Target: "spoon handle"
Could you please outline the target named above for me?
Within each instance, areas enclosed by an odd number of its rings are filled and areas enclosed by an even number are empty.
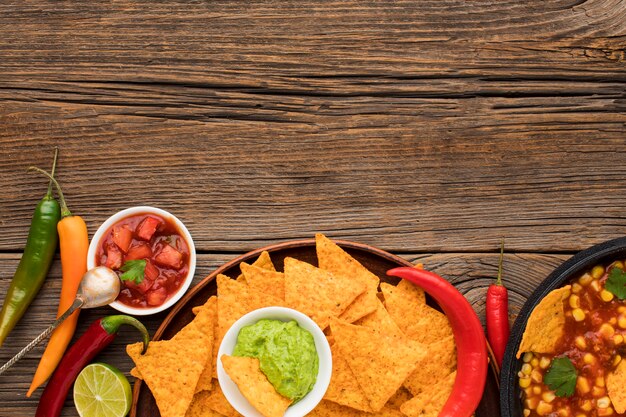
[[[45,330],[0,368],[0,375],[2,374],[11,367],[36,346],[44,340],[66,319],[76,310],[83,306],[84,302],[83,298],[79,296],[74,301],[72,305],[60,316]]]

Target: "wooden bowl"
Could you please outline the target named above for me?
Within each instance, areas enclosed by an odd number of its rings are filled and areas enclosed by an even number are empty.
[[[169,339],[193,319],[192,307],[203,304],[211,296],[216,294],[217,290],[215,279],[218,274],[223,274],[235,279],[241,272],[239,266],[241,262],[251,263],[259,256],[262,251],[268,251],[277,270],[283,271],[283,262],[286,257],[292,257],[316,265],[317,261],[314,239],[308,239],[281,243],[258,249],[236,258],[220,267],[195,286],[170,312],[154,335],[153,340]],[[386,276],[386,271],[399,266],[413,266],[408,261],[384,251],[367,245],[347,241],[333,240],[340,246],[367,268],[379,277],[381,281],[396,284],[400,279]],[[498,371],[497,366],[490,349],[490,367],[484,394],[475,417],[498,417],[500,410],[499,400]],[[134,385],[131,417],[152,417],[160,415],[154,399],[148,387],[141,380],[137,380]],[[436,306],[430,299],[429,304]]]
[[[501,416],[506,417],[523,417],[523,411],[520,390],[517,377],[522,365],[522,360],[514,358],[520,344],[529,317],[536,305],[551,291],[561,287],[584,271],[597,264],[609,260],[626,258],[626,238],[619,238],[598,244],[578,253],[555,269],[537,288],[528,299],[522,308],[513,326],[504,357],[500,380],[501,388]]]

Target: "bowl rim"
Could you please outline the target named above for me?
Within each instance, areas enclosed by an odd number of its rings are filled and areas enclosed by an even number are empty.
[[[549,274],[538,286],[528,298],[521,309],[513,325],[506,348],[500,376],[500,400],[502,417],[522,417],[519,389],[517,383],[517,374],[521,367],[522,359],[516,359],[515,355],[519,345],[529,317],[535,307],[549,292],[560,287],[577,274],[603,260],[613,257],[622,252],[626,254],[626,237],[620,237],[594,245],[577,253],[562,263]]]
[[[189,269],[184,281],[179,288],[178,291],[162,304],[156,307],[144,308],[135,308],[117,301],[110,303],[109,306],[123,313],[140,316],[155,314],[168,309],[177,303],[188,290],[194,278],[197,260],[197,256],[193,239],[190,233],[182,221],[177,217],[171,213],[163,209],[151,206],[142,205],[144,206],[135,206],[121,210],[107,218],[98,228],[91,239],[88,250],[87,259],[87,268],[91,269],[96,266],[95,257],[98,246],[105,233],[117,222],[127,217],[141,213],[154,214],[173,221],[183,236],[189,248]]]
[[[332,371],[332,355],[329,343],[320,327],[307,315],[294,309],[278,306],[271,306],[254,310],[239,318],[227,331],[219,347],[217,358],[217,370],[218,380],[223,393],[227,400],[238,412],[247,417],[262,417],[262,414],[257,411],[241,393],[236,385],[226,373],[219,358],[225,354],[232,354],[240,330],[245,326],[253,324],[263,319],[272,319],[284,321],[289,320],[295,320],[301,328],[308,331],[313,337],[319,362],[317,379],[312,389],[299,401],[289,407],[285,413],[285,417],[303,417],[315,408],[322,399],[330,383]]]

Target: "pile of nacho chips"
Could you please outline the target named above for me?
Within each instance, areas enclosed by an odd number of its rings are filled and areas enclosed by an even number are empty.
[[[233,323],[246,313],[263,307],[280,306],[292,308],[307,314],[324,330],[331,346],[333,361],[332,378],[324,399],[309,415],[314,417],[337,416],[413,416],[436,417],[450,394],[456,374],[456,353],[452,331],[445,315],[427,305],[422,290],[403,280],[396,286],[385,283],[325,236],[316,235],[316,245],[319,268],[291,257],[284,259],[284,272],[277,272],[268,253],[264,252],[252,265],[241,263],[242,275],[235,280],[220,274],[217,278],[217,297],[211,297],[204,305],[194,308],[195,319],[170,340],[151,342],[146,353],[141,356],[141,344],[128,345],[127,352],[136,364],[133,375],[144,380],[154,396],[162,417],[240,416],[225,399],[216,378],[217,353],[222,338]],[[245,396],[257,410],[267,417],[281,416],[289,404],[274,396],[276,392],[258,368],[258,360],[250,358],[222,357],[223,363]]]

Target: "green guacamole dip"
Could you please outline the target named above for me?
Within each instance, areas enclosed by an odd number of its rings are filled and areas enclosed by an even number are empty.
[[[313,336],[307,331],[299,326],[296,321],[284,322],[277,320],[262,319],[255,324],[243,327],[239,333],[233,353],[234,356],[254,357],[259,359],[261,370],[279,393],[295,402],[304,397],[314,386],[318,372],[318,357]]]

